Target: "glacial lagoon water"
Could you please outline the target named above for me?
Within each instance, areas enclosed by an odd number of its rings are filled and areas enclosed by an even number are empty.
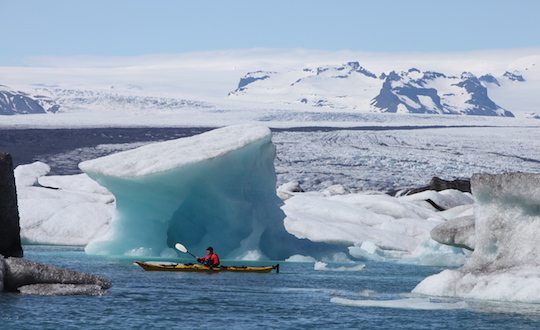
[[[273,329],[493,329],[537,329],[540,325],[540,305],[439,299],[411,296],[410,291],[425,277],[439,272],[444,268],[373,262],[365,262],[365,267],[359,271],[339,271],[331,269],[355,267],[355,264],[327,264],[328,271],[315,270],[313,263],[297,263],[281,262],[280,273],[259,274],[239,273],[211,273],[147,272],[134,264],[135,257],[119,259],[89,256],[79,247],[25,246],[25,259],[107,277],[113,281],[113,286],[105,296],[41,296],[0,293],[0,313],[2,329],[237,329],[252,329],[257,327]],[[364,306],[351,306],[333,302],[332,298],[363,301]],[[242,262],[224,260],[222,264],[238,264]],[[248,265],[273,264],[269,262],[263,263],[243,262]],[[191,259],[177,259],[176,262],[191,262]]]

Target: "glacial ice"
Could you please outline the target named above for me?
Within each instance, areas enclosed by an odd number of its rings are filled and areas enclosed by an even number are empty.
[[[115,206],[114,198],[110,192],[92,180],[85,174],[62,176],[46,176],[50,170],[49,166],[41,162],[36,162],[31,164],[18,166],[14,171],[17,191],[21,232],[20,232],[22,244],[80,245],[85,245],[90,241],[105,234],[108,230]]]
[[[425,298],[411,298],[388,300],[369,300],[349,299],[337,297],[333,297],[330,301],[336,303],[348,306],[363,307],[395,308],[406,309],[429,310],[449,310],[464,309],[470,306],[465,302],[438,302]]]
[[[274,149],[269,130],[260,126],[240,125],[209,132],[195,137],[154,144],[83,163],[81,167],[97,181],[92,180],[87,174],[58,176],[48,176],[49,166],[39,162],[20,166],[15,170],[21,217],[21,236],[23,244],[85,245],[88,253],[95,254],[176,258],[179,253],[171,248],[177,242],[184,244],[194,253],[203,253],[208,245],[214,246],[222,258],[256,260],[265,258],[333,262],[350,262],[352,258],[362,260],[395,261],[426,265],[460,266],[466,258],[463,250],[439,244],[430,238],[431,228],[455,218],[471,214],[473,200],[469,194],[453,190],[425,192],[409,196],[395,197],[379,193],[352,193],[341,185],[332,185],[318,192],[303,192],[297,182],[290,182],[276,188],[276,176],[273,165]],[[425,200],[429,198],[448,210],[439,212]]]
[[[464,262],[466,257],[462,249],[439,244],[430,238],[430,231],[436,226],[444,223],[449,219],[467,212],[472,206],[473,199],[470,194],[452,190],[438,192],[430,191],[403,197],[395,197],[384,194],[352,193],[340,195],[333,195],[325,191],[314,193],[285,192],[289,195],[282,208],[287,216],[284,221],[287,231],[300,238],[306,238],[312,241],[331,243],[348,247],[349,253],[352,257],[361,260],[388,261],[398,261],[412,264],[458,266]],[[442,212],[438,211],[425,200],[429,198],[451,208]],[[280,189],[295,187],[289,185]]]
[[[540,246],[536,243],[540,233],[540,174],[507,173],[498,175],[484,174],[477,174],[473,176],[471,184],[475,201],[475,225],[476,239],[474,251],[463,266],[454,270],[447,270],[427,278],[415,287],[413,293],[437,296],[457,297],[464,298],[540,303]]]
[[[472,207],[470,194],[453,191],[429,192],[398,198],[383,194],[361,193],[351,193],[342,187],[332,186],[319,192],[301,192],[297,183],[291,182],[278,187],[278,193],[285,201],[282,210],[286,219],[281,218],[281,226],[285,223],[288,231],[300,238],[348,247],[348,255],[344,253],[326,254],[321,261],[345,263],[351,262],[351,257],[361,260],[395,261],[426,265],[460,266],[466,257],[462,250],[440,244],[430,239],[430,230],[435,226],[465,214],[471,214]],[[24,244],[86,245],[93,241],[103,240],[111,225],[115,210],[115,197],[107,190],[85,174],[57,176],[46,175],[49,169],[46,164],[38,162],[17,167],[16,178],[21,220],[21,237]],[[290,250],[286,261],[315,262],[312,251]],[[437,211],[425,201],[426,196],[443,205],[459,205],[442,212]],[[149,249],[137,242],[128,253],[135,256],[149,254]],[[230,257],[254,260],[264,257],[260,251],[249,251],[242,255]],[[166,249],[162,257],[177,257],[176,252]],[[195,247],[187,246],[193,252],[198,252]],[[205,183],[200,181],[202,192]],[[180,238],[186,243],[189,238]]]
[[[193,251],[204,251],[207,246],[213,246],[223,259],[284,259],[295,253],[317,253],[323,246],[295,238],[285,230],[283,223],[285,215],[280,208],[282,203],[276,194],[276,176],[273,163],[275,152],[270,130],[261,126],[246,124],[226,127],[191,137],[158,143],[84,162],[79,165],[85,173],[112,192],[116,199],[116,213],[111,222],[109,231],[104,237],[90,242],[86,247],[87,254],[173,257],[177,254],[172,248],[178,241]],[[335,248],[327,245],[330,250]]]

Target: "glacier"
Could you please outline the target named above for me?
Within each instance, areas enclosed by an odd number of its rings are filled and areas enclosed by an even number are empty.
[[[540,175],[525,173],[506,173],[497,175],[489,174],[475,174],[472,178],[471,185],[475,199],[475,242],[474,251],[463,266],[457,269],[445,270],[424,280],[414,288],[413,293],[434,296],[456,297],[470,299],[513,301],[536,303],[540,303],[540,248],[536,242],[540,232]]]
[[[116,211],[106,235],[89,243],[86,247],[87,254],[176,257],[176,252],[171,248],[179,242],[195,251],[204,251],[207,246],[213,246],[224,259],[265,259],[282,260],[294,253],[318,254],[325,250],[323,245],[296,238],[285,230],[283,223],[285,216],[280,207],[282,203],[276,194],[276,176],[274,167],[275,147],[272,143],[270,130],[266,127],[252,124],[225,127],[191,137],[157,143],[83,162],[78,165],[86,174],[112,193],[116,201]],[[331,246],[327,245],[328,250],[336,250]]]

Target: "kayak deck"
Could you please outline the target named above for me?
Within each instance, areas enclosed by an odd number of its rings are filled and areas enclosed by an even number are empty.
[[[135,261],[135,263],[141,267],[146,271],[174,271],[197,272],[221,272],[225,271],[230,272],[240,272],[263,273],[268,273],[275,269],[278,274],[279,272],[279,264],[271,266],[256,267],[236,266],[230,266],[208,267],[203,265],[195,264],[184,264],[169,262],[147,262]]]

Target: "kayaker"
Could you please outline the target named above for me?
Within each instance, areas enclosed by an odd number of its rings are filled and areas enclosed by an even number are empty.
[[[207,255],[202,258],[198,258],[197,256],[197,261],[209,267],[218,267],[220,263],[220,261],[218,255],[213,252],[213,248],[208,246],[207,251]]]

